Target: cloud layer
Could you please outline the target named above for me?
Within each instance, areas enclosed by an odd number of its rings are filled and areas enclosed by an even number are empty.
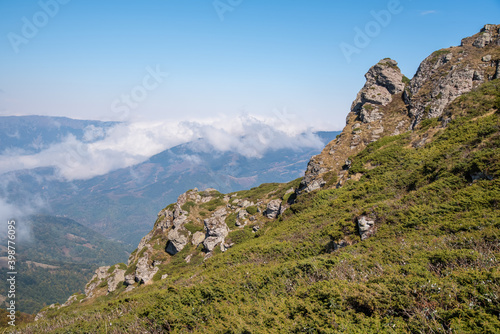
[[[113,170],[130,166],[143,162],[152,156],[172,147],[198,139],[195,149],[202,151],[212,150],[237,152],[247,157],[260,157],[269,151],[287,148],[321,148],[323,144],[304,123],[297,119],[293,115],[276,113],[275,117],[267,118],[244,115],[234,118],[224,118],[174,122],[143,122],[126,124],[124,123],[108,129],[89,127],[82,142],[72,135],[67,137],[61,142],[53,145],[37,154],[27,155],[12,153],[0,156],[0,174],[15,170],[55,166],[59,176],[64,180],[86,179],[105,174]]]

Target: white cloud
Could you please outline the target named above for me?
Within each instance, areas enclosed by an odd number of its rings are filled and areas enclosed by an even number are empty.
[[[57,168],[60,177],[67,180],[86,179],[107,173],[113,170],[130,166],[143,162],[152,156],[174,146],[203,138],[195,143],[193,149],[200,151],[212,150],[237,152],[247,157],[260,157],[268,151],[286,148],[320,148],[324,145],[305,124],[292,115],[275,113],[275,117],[266,118],[244,115],[234,118],[223,118],[175,122],[148,122],[120,124],[108,129],[88,128],[82,141],[71,135],[60,142],[36,154],[24,155],[11,152],[0,156],[0,173],[22,169],[53,166]]]
[[[0,226],[2,227],[3,233],[0,234],[5,239],[7,235],[7,223],[13,219],[15,222],[15,241],[17,245],[23,242],[28,242],[32,240],[33,234],[29,216],[37,212],[45,206],[44,202],[38,197],[31,196],[31,200],[27,201],[22,207],[11,204],[0,198]]]

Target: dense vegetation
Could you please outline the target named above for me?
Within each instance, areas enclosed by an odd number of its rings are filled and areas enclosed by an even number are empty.
[[[36,312],[46,305],[65,302],[69,296],[78,291],[82,292],[85,285],[90,279],[97,267],[125,261],[128,255],[126,247],[119,243],[108,240],[102,236],[70,219],[50,216],[39,215],[31,217],[28,221],[19,221],[19,226],[22,226],[24,231],[30,230],[18,239],[16,268],[18,272],[16,302],[20,311],[30,313]],[[0,294],[5,296],[7,282],[3,280],[0,284]],[[3,250],[1,256],[5,256],[6,250]]]
[[[179,253],[176,270],[167,278],[124,294],[100,297],[92,302],[77,303],[65,308],[47,311],[47,318],[23,330],[28,333],[51,331],[55,333],[80,332],[120,333],[124,332],[219,333],[379,333],[449,333],[498,333],[500,329],[500,274],[499,270],[500,198],[500,80],[494,80],[455,101],[448,111],[455,118],[445,127],[436,119],[423,122],[418,130],[380,139],[352,159],[351,175],[362,174],[360,181],[350,181],[341,189],[328,189],[301,196],[279,219],[268,223],[256,233],[242,229],[240,242],[225,252],[218,252],[209,260],[185,263]],[[376,233],[366,240],[360,241],[356,219],[364,214],[376,221]],[[335,247],[343,242],[344,248]]]

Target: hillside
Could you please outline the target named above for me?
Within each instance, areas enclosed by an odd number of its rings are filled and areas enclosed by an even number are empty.
[[[496,333],[500,331],[500,274],[499,269],[500,235],[500,47],[499,26],[487,25],[483,30],[450,51],[438,51],[425,60],[410,82],[402,75],[395,61],[385,58],[369,70],[366,83],[354,102],[344,131],[310,162],[305,177],[285,184],[268,183],[249,190],[223,194],[213,189],[188,191],[159,213],[153,228],[141,241],[125,265],[99,268],[86,286],[85,294],[74,295],[64,307],[55,306],[45,309],[37,315],[37,321],[22,329],[22,333],[64,332],[135,333],[338,333],[421,333]]]
[[[83,288],[90,278],[97,267],[112,263],[122,262],[127,258],[129,250],[122,244],[108,240],[104,237],[72,220],[65,218],[39,215],[30,217],[28,221],[18,221],[24,226],[23,231],[29,228],[30,232],[19,236],[17,251],[19,276],[17,282],[19,310],[28,313],[36,312],[45,306],[55,303],[62,303],[77,290],[83,292]],[[1,267],[6,268],[7,252],[6,247],[1,247],[0,255]],[[0,295],[5,297],[8,286],[4,280],[0,285]],[[1,299],[3,308],[5,298]]]

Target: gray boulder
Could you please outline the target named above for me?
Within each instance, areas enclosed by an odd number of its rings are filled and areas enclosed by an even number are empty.
[[[265,210],[264,214],[267,218],[274,219],[280,214],[281,206],[281,200],[277,199],[273,200],[272,200],[268,203],[266,211]]]
[[[189,231],[182,226],[178,226],[177,228],[170,230],[167,236],[169,242],[167,243],[166,252],[170,254],[170,255],[174,255],[182,250],[186,246],[189,241],[189,238],[191,234]]]
[[[306,193],[313,192],[311,191],[317,190],[324,186],[326,183],[320,175],[328,171],[328,169],[324,166],[322,161],[317,159],[318,156],[314,156],[308,163],[304,178],[301,182],[298,191],[297,189],[297,194]]]
[[[197,246],[202,243],[205,239],[205,233],[198,231],[199,232],[195,232],[192,238],[192,241],[191,241],[194,246]]]
[[[225,218],[227,214],[226,208],[222,208],[215,211],[210,218],[204,220],[206,231],[206,237],[203,244],[207,252],[212,252],[215,247],[219,244],[223,245],[225,238],[229,233],[229,229],[225,222]]]
[[[93,297],[96,289],[105,278],[106,280],[109,275],[108,271],[110,267],[111,266],[104,266],[97,269],[96,269],[95,273],[89,282],[85,287],[84,291],[86,296],[89,297]]]
[[[375,230],[375,221],[370,219],[366,216],[362,216],[357,219],[358,229],[361,239],[362,240],[364,240],[374,234]]]
[[[145,284],[151,282],[153,277],[159,269],[158,267],[154,266],[154,264],[150,264],[149,261],[148,257],[142,257],[138,260],[137,265],[137,267],[135,275],[135,281]]]
[[[472,45],[478,48],[484,48],[484,47],[492,42],[492,35],[490,31],[484,31],[479,35],[477,36]]]

